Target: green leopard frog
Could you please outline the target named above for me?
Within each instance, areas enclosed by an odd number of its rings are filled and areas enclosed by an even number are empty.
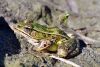
[[[61,57],[65,57],[69,54],[68,53],[72,51],[73,49],[70,50],[71,47],[75,46],[76,42],[75,38],[71,38],[63,31],[56,27],[48,27],[44,25],[42,25],[33,21],[29,22],[23,21],[25,22],[19,22],[17,25],[16,29],[20,30],[26,33],[34,39],[38,40],[39,44],[40,42],[39,47],[36,48],[37,51],[41,51],[45,50],[53,52],[57,52],[57,54]]]

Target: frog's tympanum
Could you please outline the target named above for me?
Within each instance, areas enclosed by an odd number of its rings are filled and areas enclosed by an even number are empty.
[[[74,38],[70,38],[65,32],[61,30],[57,27],[48,27],[44,25],[42,25],[36,22],[32,21],[30,22],[20,22],[18,23],[16,28],[21,30],[25,32],[33,38],[37,40],[38,40],[39,44],[39,47],[36,48],[36,51],[41,51],[46,50],[52,52],[57,52],[58,56],[63,57],[69,56],[67,55],[69,54],[75,50],[77,45],[77,40]]]

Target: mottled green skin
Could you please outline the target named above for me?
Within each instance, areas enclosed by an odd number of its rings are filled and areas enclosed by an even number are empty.
[[[35,23],[33,21],[32,25],[32,29],[38,32],[44,33],[44,34],[57,35],[61,36],[67,39],[70,37],[68,36],[67,35],[64,31],[63,31],[56,27],[48,27],[44,25],[39,25],[41,24]]]

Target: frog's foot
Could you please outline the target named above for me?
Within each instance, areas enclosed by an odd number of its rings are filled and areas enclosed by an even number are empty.
[[[76,48],[73,52],[68,54],[66,58],[68,59],[73,58],[80,54],[80,52],[79,48]]]
[[[58,49],[57,55],[60,57],[66,57],[68,54],[68,52],[64,49]]]
[[[65,45],[59,45],[57,54],[58,54],[59,57],[64,57],[69,58],[74,57],[78,55],[80,51],[80,47],[79,40],[77,39],[73,39],[69,40]]]
[[[47,48],[51,45],[51,42],[48,40],[41,40],[40,44],[37,48],[36,51],[41,51]]]

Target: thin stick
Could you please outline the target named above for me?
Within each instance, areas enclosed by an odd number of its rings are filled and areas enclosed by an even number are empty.
[[[75,32],[75,33],[79,38],[80,39],[81,39],[87,43],[90,44],[96,43],[100,43],[99,41],[85,36],[79,33],[80,32]]]
[[[71,31],[69,32],[73,33],[76,37],[79,37],[77,38],[82,40],[87,44],[100,44],[100,41],[93,39],[89,37],[87,37],[81,34],[80,32],[76,31],[72,28],[70,28]],[[98,47],[100,47],[99,45]]]
[[[61,61],[67,63],[65,64],[69,64],[75,67],[82,67],[73,62],[65,59],[54,56],[49,56],[51,57]]]

